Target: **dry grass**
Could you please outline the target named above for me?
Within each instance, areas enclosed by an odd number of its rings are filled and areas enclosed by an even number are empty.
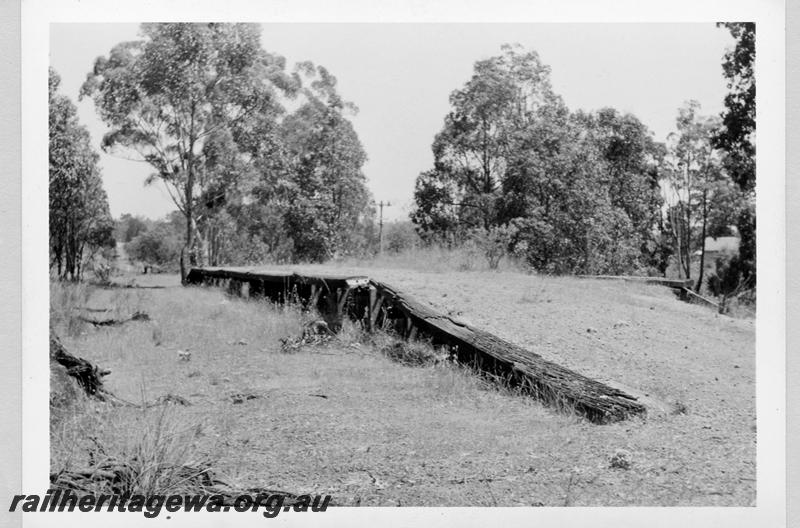
[[[661,390],[664,400],[683,403],[684,413],[669,413],[602,426],[556,412],[447,361],[424,343],[398,344],[390,335],[365,336],[351,324],[327,345],[304,347],[291,354],[280,353],[280,338],[299,335],[306,315],[293,308],[278,308],[262,302],[228,298],[217,289],[181,288],[174,276],[137,277],[137,282],[164,285],[166,289],[62,291],[54,294],[53,323],[68,350],[112,371],[105,383],[116,395],[133,402],[153,401],[170,393],[187,399],[192,405],[143,409],[83,401],[52,414],[51,449],[53,469],[84,466],[100,457],[142,460],[142,489],[176,486],[169,475],[156,478],[153,469],[178,464],[208,464],[229,483],[305,493],[331,493],[337,503],[355,505],[749,505],[755,501],[755,434],[746,418],[751,407],[735,408],[736,400],[713,406],[710,402],[728,379],[710,387],[704,376],[680,380],[661,364],[651,381],[648,360],[633,356],[626,343],[642,343],[641,329],[653,340],[647,350],[657,354],[661,334],[677,322],[698,321],[700,308],[681,304],[651,287],[481,272],[452,275],[389,272],[384,279],[403,288],[416,283],[414,295],[461,314],[476,325],[503,334],[494,327],[532,331],[551,340],[556,351],[575,353],[558,359],[566,363],[593,361],[601,376],[621,379],[631,385]],[[69,299],[97,308],[108,306],[123,313],[137,308],[148,312],[153,320],[109,328],[83,327],[69,335]],[[663,362],[682,372],[718,355],[714,350],[687,358],[666,347]],[[491,277],[493,302],[477,286]],[[598,349],[608,335],[619,341],[616,348]],[[729,331],[720,325],[712,328],[727,345]],[[462,292],[443,287],[447,281],[466,284]],[[552,356],[543,339],[531,348]],[[180,361],[177,350],[190,350],[191,361]],[[577,322],[581,327],[571,333],[559,325]],[[707,383],[700,393],[688,392],[699,381]],[[739,386],[746,402],[753,385]],[[654,305],[665,321],[650,320]],[[630,325],[613,328],[622,313]],[[696,339],[715,345],[704,333]],[[680,316],[677,307],[693,310]],[[751,368],[744,361],[738,373]],[[577,348],[562,348],[569,341]]]
[[[203,422],[191,422],[170,406],[149,407],[143,406],[137,409],[124,409],[83,399],[79,402],[55,412],[51,409],[51,472],[56,473],[119,466],[125,466],[122,482],[109,482],[99,479],[91,483],[86,491],[97,495],[109,492],[112,484],[120,493],[141,494],[145,495],[196,492],[187,480],[187,469],[207,468],[210,464],[208,456],[197,449],[197,441],[203,434]]]
[[[386,250],[382,255],[377,255],[371,258],[346,258],[332,264],[341,267],[403,269],[434,273],[476,271],[490,271],[488,260],[479,248],[467,245],[452,249],[436,245],[420,247],[411,247],[397,254]],[[497,271],[512,271],[523,272],[527,271],[527,266],[510,255],[506,255],[500,261]]]
[[[177,286],[163,290],[105,289],[79,284],[53,282],[51,286],[51,327],[64,338],[64,344],[76,354],[112,371],[112,392],[132,406],[117,406],[90,400],[74,389],[70,381],[54,376],[52,380],[51,415],[51,448],[53,472],[80,469],[115,461],[123,463],[132,468],[135,480],[126,487],[137,493],[163,493],[176,490],[184,479],[182,467],[201,467],[214,458],[214,447],[205,442],[202,450],[198,448],[198,439],[205,437],[207,423],[219,425],[221,421],[191,413],[187,414],[172,405],[146,406],[163,396],[188,392],[185,384],[150,384],[153,379],[164,379],[159,374],[175,375],[177,350],[193,350],[195,359],[213,353],[214,346],[227,346],[226,337],[247,335],[253,342],[266,336],[287,335],[300,329],[299,313],[251,303],[231,302],[216,291],[189,291]],[[77,315],[88,312],[95,316],[113,317],[145,309],[151,314],[152,322],[132,322],[117,328],[96,328],[78,319]],[[217,332],[217,324],[228,331],[224,334]],[[154,291],[160,301],[153,304]]]
[[[529,277],[538,277],[542,286],[558,284],[559,279],[565,279],[568,283],[574,279],[569,276],[539,276],[523,260],[511,255],[504,255],[497,269],[491,270],[485,255],[476,247],[467,245],[452,249],[437,245],[410,247],[398,253],[388,251],[370,258],[346,258],[326,264],[325,268],[343,270],[370,270],[409,271],[439,274],[448,273],[479,272],[524,274]],[[755,319],[755,301],[752,295],[731,300],[726,315],[741,319]],[[519,302],[542,302],[544,290],[539,291],[530,288]],[[671,266],[666,276],[677,279],[682,276],[676,266]],[[706,280],[715,270],[715,264],[707,260],[705,272]],[[703,295],[718,303],[722,302],[722,297],[712,297],[704,284]],[[692,272],[695,280],[699,273],[699,262],[695,262]],[[712,307],[699,303],[707,310],[712,311]]]

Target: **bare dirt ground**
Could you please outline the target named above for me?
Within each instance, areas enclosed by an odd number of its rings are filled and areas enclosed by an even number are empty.
[[[381,355],[352,332],[328,346],[283,355],[277,339],[299,332],[298,314],[259,302],[225,298],[219,290],[179,287],[174,277],[155,278],[173,286],[165,289],[92,292],[87,303],[97,306],[112,304],[148,310],[153,321],[106,329],[85,328],[62,340],[73,352],[114,371],[106,383],[120,398],[148,400],[169,393],[187,398],[193,405],[160,410],[191,431],[186,441],[225,475],[244,484],[296,492],[331,493],[340,504],[381,505],[706,506],[755,504],[755,345],[753,321],[716,315],[712,310],[680,301],[666,288],[570,278],[548,278],[508,272],[424,273],[406,270],[310,267],[293,268],[301,271],[363,274],[385,281],[449,314],[496,334],[584,374],[639,394],[652,410],[646,418],[599,426],[543,407],[534,401],[488,385],[463,369],[448,364],[416,368],[400,365]],[[152,419],[137,410],[107,409],[104,403],[97,406],[91,420],[80,414],[59,423],[50,435],[53,464],[80,464],[87,458],[78,432],[98,429],[109,450],[123,451],[131,430]],[[192,349],[191,362],[176,360],[176,350]]]

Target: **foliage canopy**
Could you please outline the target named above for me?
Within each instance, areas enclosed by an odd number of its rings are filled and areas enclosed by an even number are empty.
[[[319,259],[335,253],[343,243],[331,234],[340,224],[350,225],[363,214],[368,195],[361,170],[365,156],[354,130],[343,113],[352,107],[337,94],[335,77],[322,67],[303,62],[289,74],[284,57],[266,52],[261,45],[259,28],[253,24],[175,23],[141,25],[142,40],[119,43],[104,57],[98,57],[80,93],[93,98],[99,115],[111,128],[103,139],[103,148],[149,163],[155,169],[148,182],[162,181],[185,220],[185,250],[191,262],[217,264],[235,257],[229,253],[242,245],[259,246],[253,256],[264,258],[264,250],[288,253],[290,259]],[[279,232],[293,235],[291,241],[275,244],[269,233],[258,233],[257,223],[281,224]],[[300,97],[298,110],[288,114],[285,103]],[[253,219],[251,213],[267,209],[269,218]],[[238,242],[230,238],[241,232]]]
[[[106,193],[102,185],[97,153],[92,150],[88,130],[78,122],[76,106],[66,97],[58,93],[61,77],[51,68],[49,72],[49,212],[50,264],[59,278],[80,279],[83,275],[87,258],[104,249],[112,249],[115,244],[113,234],[114,225],[109,211]]]
[[[595,113],[571,112],[551,87],[549,67],[542,63],[537,53],[506,44],[499,56],[476,62],[472,78],[449,98],[453,109],[445,118],[444,126],[433,142],[434,167],[418,176],[415,191],[416,208],[411,217],[425,239],[456,240],[479,227],[490,237],[495,226],[513,225],[515,234],[508,244],[537,270],[548,272],[607,273],[648,266],[654,252],[653,228],[657,221],[660,198],[655,160],[657,148],[648,130],[634,117],[608,108]]]

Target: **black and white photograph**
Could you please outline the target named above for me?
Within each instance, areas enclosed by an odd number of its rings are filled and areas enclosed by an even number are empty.
[[[553,19],[528,12],[515,20],[443,19],[418,11],[371,20],[316,16],[282,18],[269,8],[182,15],[177,10],[108,17],[50,14],[36,24],[37,60],[23,61],[23,94],[48,94],[36,99],[35,169],[23,174],[23,241],[35,246],[25,320],[38,333],[23,349],[23,439],[37,438],[36,471],[24,469],[25,488],[11,506],[43,521],[85,501],[99,522],[126,516],[183,521],[320,523],[358,507],[392,519],[391,511],[465,519],[484,513],[530,525],[592,510],[600,523],[648,507],[640,522],[661,526],[660,516],[702,507],[704,526],[783,519],[783,298],[783,202],[783,102],[768,96],[782,80],[784,59],[773,54],[783,3],[762,6],[729,14],[698,8],[699,20],[671,17]]]

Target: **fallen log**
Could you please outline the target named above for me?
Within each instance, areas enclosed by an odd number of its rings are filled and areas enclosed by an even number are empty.
[[[117,326],[133,321],[149,321],[151,317],[146,313],[137,311],[126,317],[119,319],[96,319],[88,317],[82,315],[78,315],[78,319],[96,326]]]
[[[683,288],[682,293],[689,298],[696,300],[709,305],[720,311],[720,305],[717,303],[697,293],[689,288]]]
[[[50,340],[50,361],[58,364],[66,369],[66,373],[77,381],[78,385],[83,389],[86,394],[97,399],[104,401],[113,396],[104,389],[102,378],[110,373],[110,371],[101,369],[84,359],[74,356],[67,351],[60,342],[59,338],[51,331]]]
[[[93,283],[93,285],[99,288],[104,289],[166,289],[168,286],[158,285],[149,285],[127,284],[123,284],[115,282],[108,282],[104,283]]]
[[[50,338],[50,356],[51,370],[54,365],[59,368],[69,377],[73,378],[79,387],[90,397],[115,405],[143,408],[148,408],[170,404],[186,406],[191,405],[189,401],[178,395],[170,393],[159,397],[152,402],[145,402],[141,404],[136,404],[121,398],[105,388],[102,378],[110,374],[111,370],[101,369],[87,360],[73,355],[66,350],[55,333],[51,331]]]

